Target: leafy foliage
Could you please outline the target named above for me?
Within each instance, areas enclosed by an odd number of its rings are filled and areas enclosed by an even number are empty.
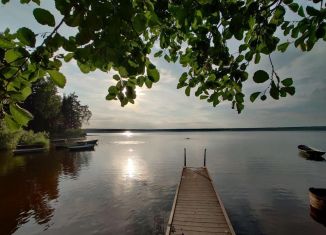
[[[28,131],[23,131],[19,140],[19,143],[25,145],[30,145],[39,144],[43,146],[44,147],[49,148],[49,138],[47,133],[45,132],[40,132],[34,133],[34,132],[30,130]]]
[[[16,146],[18,142],[21,135],[21,131],[12,131],[6,127],[3,121],[0,121],[0,150],[7,150],[14,149]]]
[[[23,130],[13,131],[7,128],[5,124],[1,120],[0,125],[0,150],[8,150],[15,149],[18,143],[19,144],[25,144],[29,145],[34,144],[40,144],[44,146],[45,147],[49,147],[49,140],[48,136],[46,132],[41,132],[35,133],[32,131],[27,131]]]
[[[34,83],[33,83],[31,95],[26,99],[22,105],[22,107],[32,113],[34,117],[28,124],[27,128],[32,130],[36,132],[40,131],[44,131],[52,133],[56,131],[60,128],[62,99],[58,93],[57,88],[52,80],[46,79],[41,79]]]
[[[61,114],[62,116],[62,129],[80,129],[83,123],[84,122],[88,122],[92,114],[89,110],[87,105],[81,105],[77,95],[73,93],[66,96],[64,96],[62,100]]]
[[[253,80],[264,85],[267,89],[252,94],[249,100],[254,101],[260,95],[261,100],[266,100],[268,94],[275,99],[295,94],[295,90],[289,78],[281,79],[274,68],[270,55],[275,51],[285,52],[291,44],[303,51],[310,51],[319,40],[326,40],[325,3],[321,0],[313,0],[305,7],[292,0],[268,0],[262,1],[244,0],[240,1],[228,0],[224,1],[198,0],[169,1],[164,0],[78,1],[55,0],[55,6],[62,16],[61,21],[57,21],[48,10],[36,7],[32,14],[38,23],[52,27],[52,32],[44,35],[44,40],[36,41],[36,34],[28,28],[22,28],[12,34],[8,29],[0,35],[0,105],[1,113],[8,126],[15,128],[26,125],[26,120],[31,118],[27,113],[17,112],[9,107],[19,108],[19,103],[23,102],[30,93],[31,84],[48,74],[59,87],[65,86],[65,76],[59,72],[63,61],[68,62],[74,59],[83,73],[88,73],[97,69],[106,72],[112,69],[118,73],[112,77],[117,83],[108,89],[107,100],[119,100],[122,106],[133,102],[136,97],[136,86],[150,88],[160,79],[159,72],[149,57],[156,42],[161,49],[153,56],[164,58],[167,62],[180,63],[187,71],[180,76],[177,89],[184,88],[186,96],[193,93],[201,99],[206,100],[215,106],[224,101],[229,101],[240,113],[244,107],[243,83],[248,80],[247,68],[251,63],[259,64],[262,56],[269,56],[272,69],[271,75],[266,77],[267,72],[257,71],[254,75]],[[76,34],[69,37],[60,34],[59,29],[64,24],[75,29]],[[230,52],[230,41],[238,41],[240,45],[237,52]],[[289,11],[298,18],[294,21],[286,20],[285,15]],[[22,4],[34,2],[39,5],[39,0],[20,0]],[[283,32],[286,41],[280,39],[277,32]],[[11,0],[1,0],[4,5]]]
[[[45,131],[51,134],[65,132],[66,136],[74,135],[73,131],[80,134],[80,130],[67,130],[70,129],[80,129],[83,123],[88,121],[91,116],[91,113],[86,105],[81,105],[77,95],[71,94],[62,98],[58,93],[56,83],[50,78],[45,79],[41,79],[34,83],[32,87],[32,93],[25,101],[22,105],[23,108],[33,113],[34,117],[28,124],[27,128],[36,132]]]

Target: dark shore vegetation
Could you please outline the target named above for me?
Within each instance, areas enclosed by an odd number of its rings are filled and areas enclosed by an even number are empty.
[[[62,97],[58,93],[57,88],[51,80],[46,78],[38,80],[32,87],[32,94],[20,105],[34,116],[24,129],[13,130],[7,127],[3,121],[1,121],[0,128],[0,149],[14,149],[18,143],[26,145],[39,144],[45,147],[49,147],[49,137],[54,138],[69,138],[85,136],[85,131],[81,129],[83,123],[87,122],[91,116],[91,112],[89,110],[87,105],[81,105],[77,95],[73,93]]]

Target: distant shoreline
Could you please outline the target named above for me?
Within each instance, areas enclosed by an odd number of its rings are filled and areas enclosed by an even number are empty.
[[[127,131],[134,132],[221,132],[225,131],[229,132],[233,131],[237,132],[242,131],[326,131],[326,126],[306,126],[302,127],[273,127],[251,128],[188,128],[180,129],[176,128],[162,129],[127,129],[129,128],[123,129],[111,129],[99,128],[95,128],[83,129],[88,133],[118,133]]]

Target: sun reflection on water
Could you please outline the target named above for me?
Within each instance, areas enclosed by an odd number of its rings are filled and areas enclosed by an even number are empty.
[[[132,137],[133,135],[133,133],[129,131],[126,131],[121,134],[127,137]]]
[[[126,171],[127,169],[127,174],[129,178],[133,178],[135,174],[135,165],[133,159],[129,158],[128,159],[127,167]]]

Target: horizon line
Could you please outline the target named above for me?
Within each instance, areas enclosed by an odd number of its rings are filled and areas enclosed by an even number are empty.
[[[87,132],[121,132],[125,131],[144,132],[177,132],[204,131],[272,131],[285,130],[289,131],[294,130],[292,131],[299,130],[318,130],[320,131],[325,130],[326,132],[326,126],[289,126],[287,127],[248,127],[226,128],[82,128]]]

